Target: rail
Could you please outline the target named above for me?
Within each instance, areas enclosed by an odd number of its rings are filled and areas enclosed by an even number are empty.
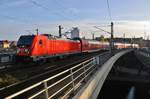
[[[76,93],[85,83],[90,77],[100,66],[102,64],[109,58],[110,58],[110,55],[107,53],[103,53],[105,54],[98,55],[83,62],[73,67],[53,76],[31,86],[24,89],[7,97],[4,99],[21,98],[33,99],[36,98],[48,99],[55,98],[60,98],[64,99],[65,98],[70,97]]]

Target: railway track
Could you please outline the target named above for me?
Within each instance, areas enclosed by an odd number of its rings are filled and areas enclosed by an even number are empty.
[[[46,78],[54,75],[60,72],[72,67],[72,66],[77,64],[92,57],[93,56],[97,55],[99,53],[99,54],[104,52],[106,51],[100,51],[100,52],[91,53],[84,55],[70,56],[65,59],[61,59],[57,62],[56,62],[49,64],[49,63],[42,65],[44,66],[40,66],[36,67],[39,68],[35,70],[35,67],[29,68],[27,70],[29,69],[32,70],[27,78],[30,78],[28,79],[23,79],[22,81],[9,86],[1,88],[0,95],[1,96],[5,96],[9,94],[14,93],[16,91],[18,91],[30,85],[42,80]]]
[[[56,60],[59,64],[59,62],[62,62],[66,60],[71,60],[69,59],[70,57],[72,61],[72,59],[75,59],[87,57],[93,54],[95,54],[98,52],[93,52],[95,53],[90,53],[78,54],[70,55],[66,57],[65,55],[65,59],[63,56],[63,58],[59,58],[57,57],[49,59],[50,61],[43,63],[43,62],[39,64],[39,62],[35,63],[20,63],[20,64],[13,62],[15,63],[0,63],[0,73],[4,73],[8,72],[15,71],[28,68],[33,68],[31,67],[36,68],[43,66],[42,67],[41,69],[43,69],[43,67],[48,66],[49,67],[54,64],[55,66],[56,64]],[[103,52],[105,51],[100,51]]]

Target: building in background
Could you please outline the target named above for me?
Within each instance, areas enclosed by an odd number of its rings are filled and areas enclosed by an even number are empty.
[[[79,35],[80,29],[79,31],[78,27],[74,27],[71,31],[71,38],[79,38],[81,36]]]
[[[1,40],[0,43],[0,48],[9,48],[10,46],[9,47],[10,44],[8,40]]]

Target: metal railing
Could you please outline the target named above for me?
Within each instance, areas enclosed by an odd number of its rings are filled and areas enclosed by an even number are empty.
[[[9,96],[4,99],[11,99],[17,97],[17,98],[20,97],[20,98],[24,97],[28,99],[34,99],[38,98],[47,99],[56,98],[60,98],[64,99],[65,98],[70,97],[76,93],[81,87],[81,86],[85,84],[85,83],[90,77],[90,75],[94,73],[97,69],[102,64],[110,57],[109,53],[104,53],[104,54],[96,56],[81,63],[73,67],[51,77],[33,85],[20,91]],[[105,60],[104,58],[105,56]]]

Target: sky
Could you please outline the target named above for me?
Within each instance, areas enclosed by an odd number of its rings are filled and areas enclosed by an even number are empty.
[[[18,40],[19,36],[21,35],[30,34],[34,34],[36,29],[38,28],[40,33],[46,33],[54,35],[58,35],[58,25],[62,25],[63,26],[63,30],[61,31],[65,32],[69,30],[73,27],[79,27],[82,38],[84,36],[87,38],[91,38],[93,32],[98,38],[98,36],[103,35],[107,37],[110,35],[95,28],[94,27],[94,26],[98,26],[103,29],[109,31],[110,31],[110,27],[109,26],[111,21],[115,22],[114,23],[114,33],[115,37],[123,37],[124,32],[127,38],[128,37],[143,37],[147,38],[150,34],[150,0],[108,0],[109,2],[110,9],[111,15],[111,20],[108,11],[107,0],[0,0],[0,40],[6,39],[11,40]]]

